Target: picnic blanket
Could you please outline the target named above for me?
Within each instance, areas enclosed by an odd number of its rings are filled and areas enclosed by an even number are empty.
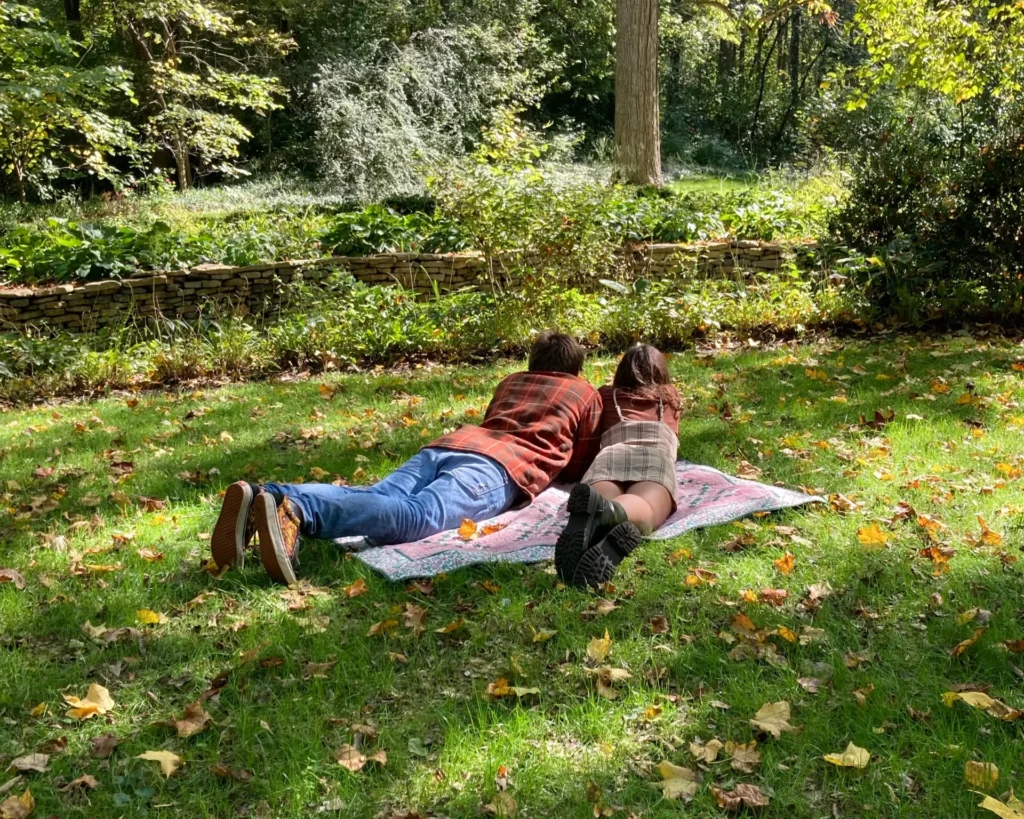
[[[340,538],[334,542],[344,548],[356,551],[358,559],[393,581],[432,576],[475,564],[501,562],[514,563],[534,563],[553,559],[555,543],[567,520],[566,504],[571,486],[555,484],[545,490],[528,507],[508,511],[488,521],[479,521],[477,525],[497,524],[505,526],[501,530],[468,542],[455,531],[446,531],[417,542],[376,548],[361,538]],[[679,484],[678,509],[650,538],[656,540],[668,539],[694,529],[727,523],[755,513],[779,510],[825,500],[819,497],[731,476],[709,467],[678,460],[676,470]]]

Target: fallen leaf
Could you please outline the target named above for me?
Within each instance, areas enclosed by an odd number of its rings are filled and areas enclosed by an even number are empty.
[[[410,629],[416,636],[425,632],[425,623],[428,613],[426,608],[407,602],[403,617],[405,627]]]
[[[351,584],[343,588],[342,592],[345,597],[351,599],[366,593],[370,590],[364,578],[359,578]]]
[[[776,567],[783,575],[788,576],[793,571],[795,563],[795,557],[791,552],[786,551],[783,557],[774,560],[773,562]]]
[[[811,694],[817,694],[822,683],[820,679],[809,677],[800,677],[797,681],[800,686],[806,691]]]
[[[451,634],[463,628],[465,624],[464,619],[459,619],[450,622],[441,628],[435,629],[435,633],[444,634]]]
[[[827,754],[823,756],[824,760],[838,766],[843,767],[866,768],[870,761],[870,753],[866,750],[855,745],[854,743],[850,742],[846,750],[840,754]]]
[[[654,616],[650,621],[652,632],[656,634],[662,634],[669,633],[670,629],[668,620],[665,616]]]
[[[150,548],[142,548],[137,550],[137,553],[139,557],[148,562],[158,562],[164,560],[164,555],[163,553]]]
[[[1001,802],[989,796],[984,796],[983,800],[978,806],[991,812],[1005,819],[1024,819],[1024,801],[1018,800],[1012,793],[1006,803]]]
[[[380,636],[384,636],[399,626],[399,620],[392,618],[372,624],[367,633],[367,637]]]
[[[1003,645],[1004,645],[1010,653],[1024,653],[1024,639],[1018,640],[1004,641]]]
[[[691,801],[697,790],[700,782],[700,777],[698,773],[691,769],[674,765],[666,760],[661,762],[657,767],[664,781],[660,783],[665,799],[681,799],[685,802]]]
[[[218,777],[226,779],[233,779],[237,781],[249,781],[253,779],[253,774],[248,771],[220,764],[216,764],[211,767],[211,771]]]
[[[858,529],[857,534],[858,539],[862,545],[871,548],[880,548],[886,544],[889,539],[889,535],[879,527],[878,523],[872,523]]]
[[[20,773],[33,772],[45,773],[47,770],[49,755],[41,753],[34,753],[15,758],[9,765],[8,770],[14,769]]]
[[[786,700],[773,703],[766,704],[758,711],[754,718],[750,720],[750,725],[778,739],[783,732],[796,732],[800,730],[789,724],[790,714],[790,705]]]
[[[145,760],[158,762],[165,778],[170,778],[180,766],[182,762],[182,758],[174,753],[167,751],[147,751],[134,758]]]
[[[485,814],[497,817],[500,819],[511,819],[516,816],[518,809],[518,804],[514,797],[506,791],[499,791],[491,802],[482,806],[482,809]]]
[[[532,643],[543,643],[550,639],[558,633],[557,630],[545,629],[537,629],[530,625],[530,629],[532,634]]]
[[[116,706],[109,693],[108,689],[98,684],[91,684],[88,689],[86,697],[80,700],[77,696],[65,695],[64,700],[72,707],[68,709],[66,716],[83,721],[98,715],[104,715]]]
[[[35,810],[35,801],[30,791],[27,789],[19,796],[12,796],[0,803],[0,819],[28,819]]]
[[[788,590],[784,589],[763,588],[760,593],[762,600],[776,606],[782,607],[789,595]]]
[[[857,701],[860,707],[866,707],[868,696],[874,691],[874,687],[873,683],[869,683],[868,686],[853,690],[852,694]]]
[[[992,698],[980,691],[970,691],[958,692],[950,691],[943,694],[943,701],[948,707],[952,707],[956,701],[960,700],[975,708],[986,711],[989,715],[1004,721],[1012,721],[1021,717],[1021,712],[1008,706],[1002,702]]]
[[[711,789],[716,802],[723,809],[733,811],[745,806],[753,810],[768,805],[770,800],[757,786],[744,783],[736,786],[736,790],[729,792],[712,784]]]
[[[598,694],[606,699],[613,700],[619,698],[619,692],[615,690],[614,685],[619,682],[630,679],[631,675],[626,670],[622,669],[612,668],[605,665],[595,669],[587,669],[587,671],[595,677],[595,686]]]
[[[986,628],[978,628],[973,633],[971,637],[962,641],[950,651],[950,656],[954,658],[962,656],[970,647],[976,643],[985,632]]]
[[[368,755],[363,755],[359,750],[348,744],[342,744],[335,752],[335,757],[339,764],[354,773],[361,771],[368,762],[374,762],[383,766],[387,766],[388,760],[386,751],[378,750]]]
[[[99,788],[99,781],[94,777],[88,774],[83,775],[72,781],[58,790],[62,792],[66,793],[79,788],[93,790]]]
[[[15,587],[15,588],[20,590],[25,588],[25,581],[20,572],[14,569],[5,569],[0,569],[0,584],[5,583],[12,583]]]
[[[113,734],[106,734],[93,738],[91,741],[90,755],[95,758],[106,759],[118,747],[119,741]]]
[[[168,622],[167,615],[147,609],[136,610],[136,616],[139,622],[145,625],[153,625],[164,624]]]
[[[754,769],[762,763],[762,754],[757,748],[757,740],[744,744],[738,744],[731,741],[727,742],[725,748],[726,752],[731,758],[731,767],[736,770],[747,773],[753,773]]]
[[[198,700],[186,706],[182,719],[171,721],[180,737],[189,737],[205,729],[212,721],[211,715],[204,710],[201,701]]]
[[[792,630],[784,626],[779,626],[776,633],[788,642],[795,643],[799,641],[799,636]]]
[[[986,763],[970,760],[965,763],[965,781],[971,786],[987,790],[991,790],[997,782],[999,778],[999,769],[994,763]]]
[[[690,752],[698,762],[710,763],[716,761],[719,751],[725,746],[720,740],[714,738],[705,744],[699,738],[689,744]]]
[[[470,541],[476,536],[478,527],[475,521],[467,518],[462,520],[461,524],[456,531],[459,537],[466,541]]]
[[[319,663],[309,661],[304,665],[302,676],[304,680],[315,679],[327,679],[327,672],[337,664],[337,660]]]
[[[587,656],[590,661],[594,663],[598,663],[603,662],[610,652],[612,645],[612,641],[606,629],[603,639],[595,637],[591,639],[587,647]]]

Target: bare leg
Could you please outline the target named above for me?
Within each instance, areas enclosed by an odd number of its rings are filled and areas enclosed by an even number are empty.
[[[667,489],[659,483],[651,482],[640,482],[629,485],[623,492],[623,485],[608,480],[594,483],[593,488],[605,498],[616,502],[626,511],[629,521],[637,526],[643,535],[648,535],[665,521],[673,510],[673,500]]]

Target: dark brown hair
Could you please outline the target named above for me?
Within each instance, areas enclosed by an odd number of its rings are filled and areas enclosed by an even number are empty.
[[[529,357],[529,372],[557,372],[578,376],[582,370],[584,361],[584,350],[574,338],[566,334],[548,331],[540,334],[534,342]]]
[[[666,358],[662,352],[652,345],[639,343],[629,349],[623,356],[618,365],[613,382],[615,388],[640,398],[660,399],[668,406],[677,411],[681,408],[677,391],[673,388]]]

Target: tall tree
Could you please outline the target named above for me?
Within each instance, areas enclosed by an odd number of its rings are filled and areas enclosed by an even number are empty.
[[[617,0],[616,11],[615,148],[616,174],[630,184],[662,184],[658,63],[659,59],[659,43],[658,30],[659,0]]]

